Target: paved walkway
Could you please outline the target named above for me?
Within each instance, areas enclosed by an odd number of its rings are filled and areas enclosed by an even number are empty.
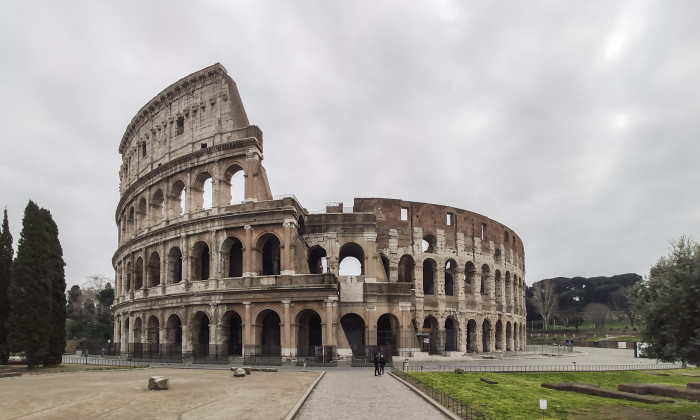
[[[397,380],[386,374],[382,376],[373,376],[374,368],[355,368],[351,370],[338,371],[328,370],[300,411],[295,419],[307,420],[318,419],[342,419],[399,418],[403,420],[421,419],[446,419],[442,413]]]

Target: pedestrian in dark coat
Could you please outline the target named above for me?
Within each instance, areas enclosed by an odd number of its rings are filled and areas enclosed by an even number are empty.
[[[381,354],[379,360],[379,367],[380,375],[383,375],[384,373],[384,369],[386,361],[383,355],[384,354]]]
[[[378,376],[380,372],[380,362],[377,354],[375,354],[373,360],[375,368],[375,376]]]

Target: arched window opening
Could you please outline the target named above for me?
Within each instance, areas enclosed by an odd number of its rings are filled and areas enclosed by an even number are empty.
[[[422,251],[426,253],[432,253],[436,252],[436,248],[437,242],[436,238],[432,235],[425,235],[422,241]]]
[[[490,338],[491,330],[491,326],[489,320],[484,320],[482,326],[482,352],[492,352],[491,345],[491,336]]]
[[[138,230],[142,229],[146,227],[147,207],[146,199],[142,196],[139,201],[137,215],[137,228]]]
[[[159,334],[159,322],[157,316],[152,316],[148,319],[146,336],[147,342],[147,346],[144,352],[147,358],[154,357],[159,355],[160,353],[159,347],[160,343]]]
[[[339,275],[348,276],[364,275],[365,271],[364,262],[364,251],[361,246],[350,241],[342,246],[339,253]]]
[[[423,266],[423,293],[426,295],[430,295],[434,294],[434,286],[435,266],[434,262],[429,259],[424,261]]]
[[[133,329],[133,334],[134,340],[130,347],[129,352],[133,358],[139,359],[143,358],[142,330],[142,319],[137,317],[134,322]]]
[[[213,186],[212,179],[210,178],[204,182],[203,189],[203,210],[212,209],[213,199]]]
[[[495,334],[495,347],[496,351],[503,350],[505,347],[505,340],[502,321],[498,320],[496,323]]]
[[[181,320],[177,315],[173,314],[168,319],[166,325],[166,341],[167,345],[164,353],[168,356],[174,356],[177,358],[181,358],[182,346],[182,324]]]
[[[132,278],[132,264],[130,261],[127,263],[126,280],[126,291],[128,292],[132,290],[133,289]]]
[[[151,200],[150,208],[151,212],[151,219],[153,223],[157,223],[163,220],[165,214],[164,211],[164,197],[162,189],[158,189],[154,194]]]
[[[365,346],[365,323],[362,317],[354,313],[350,313],[343,316],[340,321],[348,343],[354,357],[361,357],[366,355]]]
[[[228,337],[225,336],[227,348],[225,354],[236,356],[242,355],[243,342],[242,339],[242,320],[239,314],[232,311],[224,315],[224,334],[228,334]]]
[[[135,281],[135,287],[134,285],[135,290],[138,290],[143,288],[143,260],[140,256],[136,261],[135,266],[135,271],[134,275]]]
[[[481,294],[485,294],[489,293],[490,287],[490,285],[488,284],[490,272],[490,269],[487,264],[482,266],[481,277],[481,287],[480,292]]]
[[[224,242],[222,246],[222,250],[227,257],[224,269],[224,277],[242,277],[243,269],[243,253],[241,241],[234,237],[229,237]]]
[[[261,275],[280,275],[280,241],[275,235],[267,235],[261,239],[265,241],[262,247],[262,260]]]
[[[194,349],[194,356],[195,360],[205,360],[209,354],[210,323],[209,318],[204,312],[197,312],[193,319],[193,334],[192,341]]]
[[[297,355],[300,357],[311,357],[316,355],[316,350],[322,347],[322,327],[320,315],[312,310],[305,310],[298,316],[297,351]]]
[[[261,336],[259,341],[260,345],[260,356],[275,357],[281,355],[280,324],[281,323],[279,315],[270,309],[263,314],[261,314],[262,320]]]
[[[507,351],[512,351],[513,349],[513,336],[512,329],[510,321],[509,320],[506,324],[505,344],[506,350]]]
[[[226,184],[228,184],[228,188],[223,188],[224,205],[237,204],[241,203],[245,201],[245,173],[239,165],[235,164],[228,167],[224,173],[223,179]]]
[[[457,351],[458,347],[458,329],[455,321],[451,318],[447,318],[445,321],[445,344],[444,348],[446,352]]]
[[[148,279],[149,282],[148,287],[152,287],[156,286],[160,284],[160,257],[157,252],[153,252],[150,257],[148,267],[149,272]]]
[[[127,220],[127,235],[131,235],[135,234],[136,229],[135,224],[135,211],[134,207],[129,208],[129,212]]]
[[[441,338],[441,332],[439,328],[439,324],[437,320],[434,316],[430,315],[424,319],[422,330],[423,339],[421,344],[422,348],[422,351],[427,352],[430,354],[439,354],[442,352],[443,344]]]
[[[478,351],[477,342],[477,324],[474,319],[470,319],[467,324],[466,350],[467,352],[472,353]]]
[[[445,277],[445,295],[450,296],[454,296],[454,281],[456,266],[456,262],[450,259],[446,262],[445,267],[444,273]]]
[[[393,314],[384,314],[377,320],[377,345],[382,346],[389,346],[391,350],[391,354],[398,357],[399,344],[398,340],[400,328],[398,319]]]
[[[309,251],[308,263],[309,267],[309,274],[323,274],[327,272],[327,254],[325,249],[317,245],[312,247]]]
[[[513,285],[511,281],[511,275],[509,271],[507,271],[505,275],[505,299],[506,305],[512,305],[513,287]],[[507,311],[512,311],[512,308]]]
[[[384,271],[384,272],[386,275],[387,282],[388,281],[390,281],[390,264],[388,258],[384,255],[382,253],[381,258],[382,263]]]
[[[178,247],[174,247],[170,249],[168,256],[168,283],[173,284],[180,283],[182,280],[182,253]]]
[[[400,258],[398,269],[398,281],[407,283],[414,284],[415,274],[415,263],[413,259],[410,255],[405,255]]]
[[[210,252],[209,247],[204,241],[200,241],[194,244],[193,251],[194,258],[193,263],[193,275],[195,280],[207,280],[210,276]]]
[[[497,303],[501,304],[502,303],[503,295],[503,283],[501,274],[500,270],[496,270],[495,273],[495,296]]]
[[[169,218],[175,218],[185,213],[186,208],[185,204],[186,202],[185,183],[179,180],[178,180],[173,184],[169,198]]]

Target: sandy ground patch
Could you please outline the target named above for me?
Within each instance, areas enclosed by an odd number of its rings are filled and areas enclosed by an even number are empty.
[[[39,375],[0,379],[0,418],[5,419],[118,419],[122,420],[135,418],[144,419],[283,419],[321,372],[282,371],[271,373],[254,372],[244,378],[234,378],[231,371],[188,369],[156,368],[112,371],[95,371]],[[147,387],[149,376],[166,375],[170,380],[170,389],[163,391],[149,391]]]

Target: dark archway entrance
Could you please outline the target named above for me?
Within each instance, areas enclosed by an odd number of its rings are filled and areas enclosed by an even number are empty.
[[[384,314],[378,319],[377,326],[377,345],[382,346],[389,346],[391,350],[391,355],[397,356],[398,354],[399,340],[398,340],[400,328],[398,319],[393,314]]]
[[[298,323],[297,344],[297,355],[301,357],[314,357],[317,355],[316,351],[320,348],[322,352],[322,327],[320,315],[312,310],[306,310],[300,314]]]
[[[207,359],[209,355],[210,322],[209,317],[205,314],[200,312],[195,315],[193,322],[193,351],[194,349],[193,356],[195,361],[203,361]]]
[[[477,352],[477,343],[476,339],[477,335],[477,325],[475,320],[471,319],[467,323],[466,352]]]
[[[269,310],[262,319],[260,347],[258,354],[265,357],[277,357],[281,356],[280,316],[276,312]]]
[[[445,322],[445,344],[444,348],[446,352],[457,351],[458,347],[458,331],[456,323],[452,318],[447,318]]]
[[[243,344],[242,339],[242,321],[240,315],[235,312],[230,312],[225,315],[225,331],[228,335],[226,342],[226,350],[224,354],[231,356],[241,356]]]
[[[365,347],[366,343],[365,338],[365,322],[359,315],[352,313],[351,314],[347,314],[341,318],[341,324],[353,355],[353,357],[365,357]]]

